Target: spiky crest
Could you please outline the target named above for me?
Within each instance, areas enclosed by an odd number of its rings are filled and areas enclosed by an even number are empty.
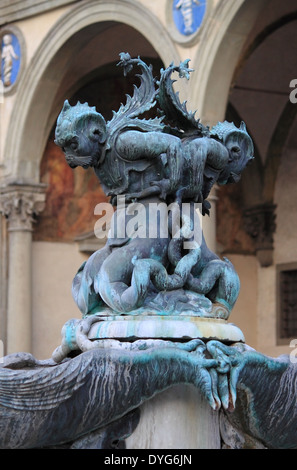
[[[195,118],[196,111],[190,113],[187,109],[187,101],[180,103],[179,92],[174,92],[173,85],[176,81],[171,79],[172,72],[178,72],[180,78],[185,78],[189,81],[190,75],[194,70],[189,68],[189,58],[176,66],[172,62],[165,70],[161,69],[161,75],[159,83],[158,81],[159,88],[157,96],[157,99],[160,106],[162,115],[166,118],[171,126],[185,135],[194,134],[198,136],[208,135],[208,128],[204,127],[200,122],[200,119]]]
[[[137,74],[140,80],[140,87],[134,86],[133,96],[126,95],[126,105],[122,104],[117,112],[113,111],[113,117],[107,124],[109,136],[114,135],[118,130],[124,127],[138,127],[145,131],[159,131],[163,129],[164,125],[162,122],[162,118],[142,119],[139,117],[154,107],[156,103],[156,96],[155,81],[152,74],[152,66],[147,66],[139,57],[134,59],[127,53],[120,53],[120,61],[117,65],[123,66],[125,76],[132,70],[134,66],[140,66],[142,74]]]
[[[57,124],[55,132],[55,140],[57,144],[62,142],[63,138],[68,131],[75,129],[78,121],[83,120],[90,118],[94,119],[103,136],[105,136],[106,132],[106,122],[103,116],[99,113],[97,111],[95,107],[91,107],[86,103],[81,103],[79,100],[75,106],[71,106],[67,99],[64,104],[60,114],[57,120]]]

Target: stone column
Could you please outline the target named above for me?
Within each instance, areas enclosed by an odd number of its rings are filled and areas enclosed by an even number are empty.
[[[5,351],[4,346],[6,343],[6,327],[7,297],[7,237],[6,226],[4,218],[0,216],[0,272],[0,362],[1,360],[1,356],[3,356]]]
[[[134,432],[125,440],[127,449],[221,449],[219,425],[219,413],[213,410],[195,387],[188,385],[177,385],[167,390],[166,390],[144,403],[140,409],[140,421]]]
[[[45,195],[45,185],[31,185],[11,184],[0,189],[0,212],[7,218],[8,226],[8,282],[7,305],[7,354],[18,352],[31,352],[32,312],[32,236],[34,217],[40,213],[44,207]]]
[[[216,197],[217,188],[215,185],[212,189],[210,194],[207,200],[211,203],[210,215],[205,215],[202,221],[203,225],[202,226],[205,239],[207,245],[209,249],[215,253],[217,252],[216,231],[216,211],[217,195]]]

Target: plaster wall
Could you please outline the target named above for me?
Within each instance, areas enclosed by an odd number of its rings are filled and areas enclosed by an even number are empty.
[[[277,265],[282,264],[297,263],[297,242],[296,238],[297,226],[296,183],[297,178],[296,155],[296,121],[287,145],[283,152],[276,183],[274,202],[277,206],[276,213],[276,232],[274,236],[274,261],[271,266],[262,268],[254,256],[227,255],[233,263],[241,279],[241,290],[238,301],[231,315],[231,321],[241,328],[246,336],[246,342],[260,352],[274,357],[283,354],[291,354],[290,339],[279,345],[277,335],[277,298],[278,294],[277,275]]]
[[[296,188],[297,174],[296,157],[297,141],[296,136],[297,120],[296,118],[283,153],[278,173],[275,190],[275,199],[274,201],[277,206],[276,213],[276,223],[277,227],[274,239],[274,263],[275,263],[273,276],[270,281],[270,285],[274,288],[274,304],[271,308],[271,312],[267,312],[267,319],[270,323],[272,319],[276,324],[277,318],[277,267],[282,264],[291,265],[297,264],[297,241],[296,237],[297,229],[297,213],[296,196],[297,192]],[[289,345],[291,338],[288,342],[286,349],[289,353],[293,351]],[[275,326],[274,331],[277,331]]]
[[[61,330],[63,325],[72,318],[81,318],[81,313],[72,299],[71,290],[71,283],[77,271],[86,258],[85,256],[80,253],[75,243],[63,243],[33,242],[32,247],[33,286],[32,293],[32,314],[33,318],[32,347],[34,356],[41,359],[46,359],[50,357],[55,348],[61,344]]]
[[[278,175],[275,193],[275,202],[277,205],[277,230],[275,236],[275,263],[277,264],[297,262],[297,241],[296,237],[297,229],[297,222],[296,185],[297,177],[296,154],[297,153],[296,148],[286,148],[283,154],[279,170]],[[295,125],[296,130],[297,125]]]
[[[246,342],[248,345],[256,349],[257,345],[257,296],[258,290],[257,267],[257,259],[253,256],[238,255],[232,254],[233,255],[225,255],[233,264],[239,276],[241,283],[240,294],[229,318],[229,321],[239,327],[244,334]]]
[[[23,34],[25,39],[26,45],[26,53],[27,63],[29,64],[37,50],[40,44],[46,37],[53,26],[63,15],[67,13],[72,6],[65,6],[67,7],[58,8],[50,11],[43,14],[31,17],[17,22],[17,25]]]
[[[232,262],[239,276],[241,283],[240,293],[238,299],[230,316],[229,321],[239,327],[245,335],[246,344],[260,352],[269,356],[277,357],[282,354],[289,354],[292,350],[289,339],[286,345],[277,345],[277,297],[276,268],[275,264],[269,267],[261,268],[259,262],[255,256],[251,256],[230,254],[226,254],[227,258]]]
[[[273,356],[275,357],[281,354],[290,354],[290,350],[289,345],[279,346],[277,344],[276,313],[276,270],[274,265],[264,268],[258,267],[258,291],[259,293],[257,301],[257,313],[258,311],[257,320],[257,335],[258,339],[257,346],[257,350],[269,356]]]

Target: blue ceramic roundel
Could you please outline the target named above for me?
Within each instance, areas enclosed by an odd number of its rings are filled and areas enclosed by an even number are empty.
[[[21,58],[21,50],[19,41],[17,37],[11,32],[7,32],[2,36],[1,41],[1,79],[5,89],[13,85],[16,80],[19,71]]]
[[[200,26],[203,20],[205,14],[206,8],[206,0],[173,0],[172,10],[173,16],[174,21],[177,28],[180,33],[186,36],[194,34]]]

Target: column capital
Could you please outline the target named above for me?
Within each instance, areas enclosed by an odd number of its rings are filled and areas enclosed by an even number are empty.
[[[0,187],[0,212],[8,219],[8,231],[32,231],[35,218],[45,207],[45,193],[46,185],[42,184],[18,184],[13,183]]]

